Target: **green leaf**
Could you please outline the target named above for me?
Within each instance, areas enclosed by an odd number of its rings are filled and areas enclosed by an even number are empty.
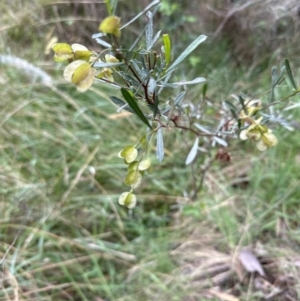
[[[293,76],[292,73],[288,59],[285,59],[285,66],[287,74],[295,90],[297,90],[297,86],[296,84]]]
[[[164,34],[163,37],[164,46],[165,54],[166,65],[170,65],[169,64],[171,60],[171,42],[170,38],[168,34]]]
[[[177,97],[176,97],[174,101],[174,105],[175,107],[180,104],[181,101],[183,100],[186,93],[186,91],[181,92]]]
[[[278,70],[276,66],[273,66],[271,71],[272,85],[271,89],[270,98],[269,102],[272,103],[274,100],[274,89],[278,81]]]
[[[124,88],[121,88],[121,92],[124,98],[130,107],[149,128],[152,129],[152,128],[148,121],[141,110],[136,101],[129,91]]]
[[[237,111],[237,108],[230,102],[226,100],[224,101],[227,107],[232,110]]]
[[[124,64],[123,62],[115,63],[98,62],[97,62],[93,64],[93,67],[98,68],[111,68],[119,66]]]
[[[230,110],[230,111],[235,119],[238,120],[238,117],[236,112],[239,110],[230,102],[225,100],[226,101],[224,101],[226,105]]]
[[[185,164],[188,165],[193,162],[196,157],[196,156],[198,152],[199,137],[198,136],[195,140],[195,141],[186,159],[186,160]]]
[[[271,75],[272,81],[271,90],[270,94],[269,103],[272,103],[274,100],[274,90],[277,85],[283,80],[285,71],[286,71],[286,67],[284,66],[280,69],[280,73],[278,75],[278,70],[276,66],[275,66],[273,67],[272,68]]]
[[[278,70],[276,66],[273,66],[271,71],[272,83],[273,88],[276,84],[278,79]]]
[[[162,85],[165,87],[174,88],[178,88],[180,86],[187,85],[191,85],[201,83],[206,81],[206,79],[202,77],[198,77],[193,80],[189,81],[183,81],[172,83],[166,83],[162,82]]]
[[[117,73],[130,85],[128,86],[139,86],[140,84],[136,79],[136,78],[122,71],[118,71]]]
[[[181,54],[173,63],[170,67],[169,66],[168,72],[172,71],[176,66],[180,63],[194,50],[203,42],[207,39],[207,36],[203,35],[201,35],[193,41]]]
[[[147,51],[151,50],[152,48],[158,40],[160,36],[161,32],[161,30],[157,32],[157,33],[151,42],[152,43],[148,46]]]
[[[150,49],[151,43],[152,43],[153,35],[153,16],[150,10],[146,13],[146,15],[148,18],[148,23],[146,27],[146,33],[145,31],[146,37],[146,46],[147,50]]]
[[[171,112],[168,114],[171,114],[176,106],[178,106],[182,100],[183,100],[186,93],[186,91],[181,92],[177,97],[176,97],[174,101],[171,98],[170,103],[171,105],[166,106],[164,109],[162,109],[160,113],[163,115],[169,112]]]
[[[240,95],[239,94],[238,98],[241,105],[245,113],[248,114],[248,111],[245,105],[245,102],[242,96]]]
[[[162,128],[159,128],[157,131],[157,137],[156,154],[157,158],[159,162],[162,162],[164,157],[164,144],[163,139]]]
[[[216,136],[214,136],[213,139],[219,144],[225,147],[229,146],[228,145],[227,141],[225,141],[225,140],[220,138]]]
[[[115,104],[120,108],[122,108],[122,109],[127,111],[131,113],[134,113],[134,111],[129,107],[127,103],[120,99],[116,97],[112,96],[110,96],[111,101]]]
[[[204,133],[211,135],[212,133],[212,132],[209,128],[197,123],[194,123],[195,128],[196,127]]]
[[[156,116],[159,111],[159,105],[158,107],[159,103],[159,99],[157,95],[155,98],[155,102],[153,110],[153,118],[157,117]]]
[[[152,2],[148,5],[148,6],[144,8],[145,9],[138,14],[132,19],[127,23],[120,28],[121,29],[125,28],[126,27],[136,20],[137,19],[146,12],[152,7],[160,3],[160,0],[156,0]]]
[[[242,124],[241,119],[239,119],[235,118],[238,120],[238,129],[241,130],[241,128]]]
[[[111,48],[113,46],[100,38],[105,36],[105,34],[103,33],[97,33],[92,35],[92,39],[95,39],[96,42],[101,45],[107,48]]]
[[[205,83],[202,89],[202,93],[203,101],[205,99],[208,86],[208,85],[209,84]]]

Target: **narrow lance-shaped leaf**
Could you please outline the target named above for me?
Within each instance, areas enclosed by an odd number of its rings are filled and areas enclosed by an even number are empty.
[[[230,102],[226,100],[224,101],[227,107],[232,110],[237,111],[237,108]]]
[[[159,82],[161,86],[158,92],[159,95],[163,90],[165,86],[164,86],[169,80],[171,78],[172,72],[169,72],[167,76],[166,76],[164,81],[162,81],[162,77],[160,80],[159,78]]]
[[[198,151],[199,137],[197,137],[186,159],[186,160],[185,164],[187,165],[193,162],[196,156]]]
[[[150,10],[146,13],[146,17],[147,16],[149,20],[147,25],[146,28],[146,47],[148,50],[152,42],[153,36],[153,16]]]
[[[270,98],[269,102],[272,103],[274,100],[274,89],[276,85],[277,79],[278,81],[278,76],[277,67],[273,66],[275,67],[272,67],[271,75],[272,81],[272,85],[271,89]]]
[[[163,115],[169,112],[168,117],[169,117],[169,119],[173,112],[175,107],[179,105],[182,100],[183,100],[186,93],[186,91],[182,91],[175,99],[174,102],[171,98],[170,103],[170,105],[161,110],[161,114]]]
[[[241,105],[245,113],[248,114],[248,112],[247,108],[245,104],[245,102],[242,96],[240,95],[239,94],[238,98]]]
[[[129,85],[130,86],[138,86],[140,84],[136,79],[136,78],[125,72],[121,71],[117,71],[118,75],[124,79]]]
[[[129,47],[128,53],[131,53],[136,47],[144,35],[146,28],[145,26],[140,32],[139,35],[136,40],[132,43],[130,49]],[[158,10],[160,6],[156,6],[153,11],[152,15],[154,16]],[[124,27],[125,26],[121,27],[124,28]]]
[[[272,82],[272,86],[275,87],[278,79],[278,70],[276,66],[273,66],[271,72]]]
[[[118,112],[119,111],[122,109],[127,111],[131,113],[134,113],[134,111],[130,108],[128,104],[122,100],[116,97],[112,96],[110,96],[111,101],[119,107],[119,108]]]
[[[279,73],[278,79],[276,84],[280,83],[284,78],[284,74],[286,69],[285,66],[282,66],[280,70],[280,75]]]
[[[124,98],[128,104],[131,108],[142,121],[151,129],[153,129],[152,128],[147,119],[144,115],[140,108],[139,107],[136,101],[129,91],[125,90],[127,89],[122,88],[121,91],[122,94]]]
[[[181,54],[173,63],[169,68],[168,72],[170,72],[172,70],[180,63],[194,50],[203,42],[207,39],[207,36],[203,35],[201,35],[193,41]]]
[[[162,162],[164,157],[164,144],[163,139],[162,128],[159,128],[157,131],[157,138],[156,155],[159,162]]]
[[[97,38],[95,39],[97,43],[107,48],[111,48],[113,46],[111,44],[107,43],[108,42],[101,40],[103,39]]]
[[[200,124],[196,123],[194,123],[195,128],[196,127],[204,133],[207,134],[211,135],[212,133],[212,131],[211,131],[206,127]]]
[[[187,85],[191,85],[201,83],[206,81],[206,79],[202,77],[198,77],[193,80],[189,81],[183,81],[172,83],[163,83],[162,81],[162,85],[165,87],[174,88],[176,88],[180,86]]]
[[[216,136],[214,136],[213,139],[219,144],[225,147],[229,146],[228,145],[228,144],[225,140],[220,138]]]
[[[161,32],[161,30],[157,32],[157,33],[151,42],[151,43],[147,49],[148,52],[155,44],[158,40],[160,36]]]
[[[107,48],[111,48],[109,47],[113,46],[100,38],[107,36],[103,33],[97,33],[92,35],[92,39],[95,39],[97,43]]]
[[[175,106],[179,105],[182,100],[183,100],[186,93],[186,91],[183,91],[175,98],[174,103]]]
[[[170,38],[168,34],[164,34],[163,37],[164,46],[165,54],[166,65],[168,66],[171,60],[171,42]]]
[[[238,120],[237,111],[238,111],[236,107],[230,102],[226,100],[227,101],[224,101],[226,105],[229,109],[235,119]]]
[[[107,68],[111,67],[110,68],[119,66],[124,64],[123,62],[115,63],[99,62],[97,62],[92,65],[96,68]]]
[[[209,84],[205,83],[202,89],[202,93],[203,101],[205,99],[208,86],[208,85]]]
[[[175,103],[173,99],[170,99],[169,103],[170,105],[169,104],[169,109],[167,117],[167,120],[170,121],[173,116],[173,115],[175,108]]]
[[[136,20],[137,19],[146,12],[152,7],[160,3],[160,0],[156,0],[152,2],[145,8],[145,9],[138,14],[132,19],[127,23],[120,28],[121,29],[125,28],[126,27]]]
[[[158,96],[155,96],[155,102],[153,112],[153,117],[154,119],[159,111],[159,100]]]
[[[238,110],[230,101],[226,100],[224,102],[226,106],[230,111],[232,115],[234,118],[234,119],[238,120],[239,123],[240,121],[240,120],[238,116],[237,117],[237,112]]]
[[[296,84],[293,76],[292,73],[288,59],[285,59],[285,66],[287,73],[288,76],[295,90],[297,90],[297,86]]]

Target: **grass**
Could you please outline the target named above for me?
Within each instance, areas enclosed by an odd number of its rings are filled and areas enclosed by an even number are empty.
[[[125,169],[117,154],[128,142],[135,143],[145,128],[133,117],[116,118],[115,109],[108,101],[109,90],[97,84],[88,93],[78,94],[73,87],[63,84],[61,78],[62,68],[56,66],[49,70],[55,82],[48,88],[15,67],[1,65],[0,75],[1,121],[0,173],[1,239],[0,255],[2,268],[2,286],[0,300],[154,300],[236,300],[255,300],[262,299],[269,294],[251,283],[251,278],[235,261],[240,247],[251,245],[269,276],[269,290],[284,289],[278,300],[298,300],[300,295],[299,278],[299,177],[299,142],[297,130],[290,132],[284,129],[275,130],[280,142],[277,147],[262,154],[255,151],[252,143],[233,142],[231,148],[232,163],[228,165],[214,164],[205,177],[204,188],[193,203],[184,196],[192,190],[192,170],[184,165],[190,141],[180,133],[166,133],[166,157],[162,164],[155,164],[153,174],[147,176],[139,192],[139,200],[136,210],[129,212],[117,204],[118,195],[126,189],[123,183]],[[269,89],[270,81],[268,72],[260,74],[260,88],[252,82],[247,74],[242,76],[229,61],[218,61],[216,66],[207,66],[210,81],[209,96],[221,100],[241,90],[255,96]],[[24,57],[38,63],[27,48]],[[277,90],[277,97],[285,95],[285,86]],[[6,28],[2,33],[2,41],[7,41],[8,36]],[[299,120],[299,111],[293,110],[293,120]],[[200,92],[196,89],[190,93],[192,99]],[[18,53],[15,40],[10,46]],[[220,93],[220,83],[227,84]],[[35,40],[40,50],[44,45]]]

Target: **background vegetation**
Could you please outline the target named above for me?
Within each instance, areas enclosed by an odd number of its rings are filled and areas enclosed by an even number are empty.
[[[62,80],[62,67],[53,62],[50,47],[55,41],[79,42],[99,51],[99,46],[90,38],[106,15],[105,6],[101,1],[9,1],[1,1],[2,17],[0,21],[0,107],[0,167],[0,227],[2,268],[0,300],[186,300],[299,300],[300,292],[300,232],[299,109],[287,111],[290,130],[278,127],[275,131],[280,143],[277,147],[264,153],[258,153],[251,143],[232,141],[228,149],[231,154],[231,163],[214,162],[212,168],[207,171],[203,188],[193,202],[190,198],[198,184],[202,157],[193,168],[184,165],[186,156],[193,142],[185,133],[171,131],[166,137],[166,157],[162,164],[153,164],[154,171],[139,189],[138,204],[132,213],[117,205],[117,197],[123,190],[124,167],[116,155],[131,139],[134,143],[143,132],[143,126],[128,115],[116,114],[114,106],[108,101],[106,88],[97,83],[89,92],[81,94]],[[187,77],[200,74],[209,80],[208,98],[222,101],[232,99],[232,94],[243,93],[253,99],[268,100],[271,83],[271,66],[282,67],[284,57],[289,57],[297,83],[300,82],[298,67],[300,63],[297,45],[300,33],[299,4],[295,1],[212,1],[170,1],[164,0],[155,23],[169,33],[176,45],[174,55],[201,32],[210,38],[190,56],[183,71]],[[261,277],[256,273],[247,273],[238,259],[239,249],[249,245],[262,264],[268,277]],[[149,1],[125,1],[120,3],[119,14],[124,22],[147,5]],[[188,101],[196,101],[201,91],[196,87],[188,93]],[[284,81],[275,91],[278,98],[286,95],[287,86]],[[133,34],[139,32],[136,24],[130,28]],[[291,100],[290,105],[299,103],[299,98]],[[54,84],[49,87],[43,84],[49,80]],[[7,55],[25,60],[10,59]]]

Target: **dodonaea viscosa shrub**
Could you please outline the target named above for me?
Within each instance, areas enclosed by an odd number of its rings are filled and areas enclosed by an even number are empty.
[[[154,1],[127,23],[122,25],[121,18],[116,15],[117,1],[106,0],[109,16],[102,21],[99,27],[99,33],[93,35],[94,40],[105,48],[102,52],[97,53],[80,44],[57,43],[53,45],[54,57],[55,61],[68,63],[64,71],[64,78],[69,82],[75,84],[78,90],[83,92],[89,89],[94,82],[101,81],[120,90],[122,97],[110,96],[111,100],[119,107],[119,111],[126,110],[136,115],[145,126],[145,132],[135,144],[127,146],[119,152],[119,157],[123,159],[128,171],[123,183],[130,187],[129,191],[122,193],[119,198],[119,203],[133,209],[137,200],[133,192],[139,186],[145,173],[151,170],[151,145],[156,142],[156,157],[160,163],[164,157],[164,146],[163,133],[165,129],[176,128],[189,132],[196,136],[186,160],[186,164],[191,164],[200,152],[210,160],[215,159],[229,161],[231,156],[224,150],[228,144],[228,138],[238,137],[243,140],[253,140],[256,144],[258,150],[263,151],[278,144],[278,140],[267,125],[268,121],[275,121],[284,125],[288,125],[286,121],[271,110],[270,114],[264,113],[267,109],[286,100],[300,92],[292,74],[288,60],[280,70],[273,68],[272,77],[271,95],[267,102],[260,100],[253,100],[239,94],[234,101],[213,102],[206,97],[208,87],[205,78],[200,77],[190,80],[183,78],[177,72],[185,59],[190,54],[202,43],[206,40],[207,36],[201,34],[176,58],[172,59],[172,41],[168,34],[161,31],[154,32],[154,17],[160,4],[159,0]],[[126,27],[143,15],[147,15],[148,21],[147,25],[140,29],[140,33],[133,44],[126,48],[122,46],[122,38],[130,33],[126,32]],[[292,94],[281,100],[275,100],[274,88],[286,78],[292,87]],[[190,85],[203,85],[199,90],[199,98],[196,104],[183,101]],[[212,149],[216,147],[223,150],[212,157]],[[212,116],[211,107],[217,113]]]

